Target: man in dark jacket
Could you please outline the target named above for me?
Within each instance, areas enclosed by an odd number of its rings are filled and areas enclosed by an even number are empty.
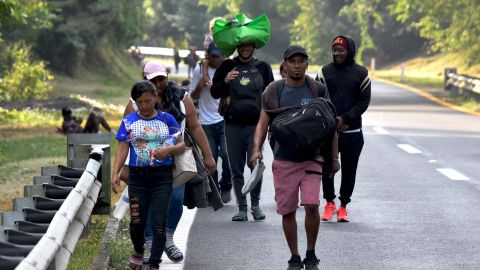
[[[251,171],[253,167],[250,161],[252,153],[254,132],[260,115],[260,105],[261,95],[268,84],[273,81],[273,73],[270,65],[262,60],[256,59],[253,55],[255,48],[253,43],[242,44],[237,47],[238,56],[233,59],[226,59],[218,68],[215,73],[210,91],[213,98],[226,98],[228,106],[224,115],[225,123],[225,137],[233,184],[239,210],[240,211],[233,216],[232,221],[248,221],[247,212],[248,207],[246,197],[241,191],[244,184],[244,179],[243,175],[246,162]],[[252,213],[254,220],[262,220],[266,218],[259,206],[262,181],[260,180],[256,186],[250,193]]]
[[[362,125],[361,116],[367,109],[369,105],[371,96],[371,83],[369,78],[367,69],[360,65],[356,64],[354,59],[356,50],[354,41],[351,37],[340,35],[333,40],[332,44],[333,62],[323,67],[316,78],[326,85],[332,101],[336,108],[338,124],[337,128],[340,133],[338,143],[342,167],[341,172],[342,177],[341,181],[339,201],[342,203],[337,211],[337,221],[342,222],[349,222],[346,209],[346,205],[350,202],[354,187],[358,162],[364,143],[362,131]],[[325,163],[323,179],[323,187],[324,197],[328,202],[320,219],[326,221],[331,220],[336,209],[335,200],[334,180],[329,171],[331,160],[326,160]]]

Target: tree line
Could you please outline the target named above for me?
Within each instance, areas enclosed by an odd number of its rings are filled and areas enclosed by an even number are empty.
[[[337,34],[348,34],[356,40],[358,49],[357,61],[367,62],[371,57],[376,57],[380,63],[386,63],[430,52],[461,52],[469,65],[480,62],[480,47],[478,40],[480,33],[480,0],[301,0],[297,1],[281,0],[264,1],[252,0],[231,1],[227,0],[6,0],[0,0],[0,101],[46,96],[53,72],[74,77],[79,67],[103,68],[111,56],[106,50],[122,51],[131,45],[176,46],[183,49],[193,46],[203,50],[203,42],[210,19],[220,16],[231,19],[240,11],[253,18],[263,13],[267,14],[271,22],[271,38],[265,49],[258,51],[257,55],[271,62],[280,62],[283,51],[290,43],[302,44],[310,53],[312,63],[323,64],[331,61],[330,42]],[[21,88],[25,91],[12,90]]]

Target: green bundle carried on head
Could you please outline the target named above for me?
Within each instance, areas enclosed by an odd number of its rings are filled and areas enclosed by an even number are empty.
[[[239,45],[253,43],[257,49],[266,45],[270,37],[270,23],[266,14],[262,14],[256,18],[252,20],[242,13],[239,13],[233,21],[220,20],[222,19],[216,20],[213,30],[213,39],[218,48],[227,56],[231,56]]]

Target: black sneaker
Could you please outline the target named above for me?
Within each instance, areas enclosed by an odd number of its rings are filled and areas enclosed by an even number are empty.
[[[315,255],[310,256],[306,257],[303,261],[304,267],[305,265],[305,270],[319,270],[318,266],[320,261]]]
[[[299,270],[303,269],[303,264],[299,255],[293,255],[289,261],[288,262],[288,266],[287,270]]]

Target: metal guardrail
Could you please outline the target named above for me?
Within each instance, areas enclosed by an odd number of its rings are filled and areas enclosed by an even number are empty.
[[[55,270],[66,269],[71,255],[79,238],[89,219],[102,185],[96,178],[100,168],[103,154],[102,147],[94,146],[87,165],[83,173],[75,187],[69,194],[55,215],[46,232],[28,255],[15,269],[18,270],[43,270],[48,268],[55,258]]]
[[[146,55],[162,56],[166,56],[173,57],[173,49],[171,48],[153,47],[143,46],[139,46],[138,49],[139,49],[141,54]],[[191,51],[187,50],[179,50],[179,56],[182,58],[186,57],[189,53]],[[200,58],[201,59],[205,57],[205,52],[201,49],[200,49],[196,51],[196,53]]]
[[[465,96],[474,98],[480,101],[480,78],[478,78],[466,75],[461,75],[457,74],[456,69],[452,68],[446,68],[445,71],[444,81],[445,89],[451,92],[451,96]]]
[[[69,134],[67,138],[67,166],[49,166],[41,168],[41,176],[35,176],[33,185],[24,186],[24,198],[13,198],[13,211],[1,212],[0,237],[0,269],[5,270],[45,269],[54,270],[67,269],[68,263],[75,247],[90,219],[91,214],[109,214],[110,210],[110,134]]]

